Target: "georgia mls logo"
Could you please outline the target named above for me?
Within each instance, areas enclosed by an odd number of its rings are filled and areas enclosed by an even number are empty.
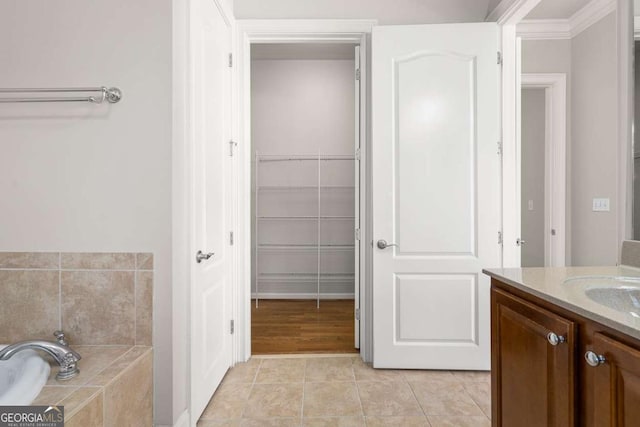
[[[0,427],[64,427],[64,406],[0,406]]]

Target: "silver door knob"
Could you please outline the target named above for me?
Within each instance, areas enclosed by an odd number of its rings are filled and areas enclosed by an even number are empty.
[[[547,339],[550,344],[554,346],[558,346],[557,345],[565,342],[566,340],[564,336],[559,336],[553,332],[549,332],[547,335]]]
[[[206,253],[206,254],[199,250],[196,255],[196,261],[197,263],[201,263],[203,260],[207,260],[213,256],[214,254],[214,252]]]
[[[522,246],[527,242],[524,239],[518,238],[516,241],[517,246]]]
[[[585,359],[588,364],[593,367],[596,367],[600,365],[605,363],[606,359],[603,355],[599,355],[592,351],[587,351],[584,356]]]
[[[387,247],[396,246],[396,247],[399,245],[392,243],[387,243],[387,241],[383,239],[381,239],[377,241],[377,247],[380,249],[386,249]]]

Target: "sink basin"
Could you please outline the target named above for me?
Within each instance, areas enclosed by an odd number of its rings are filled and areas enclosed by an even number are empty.
[[[576,286],[582,289],[586,297],[597,303],[623,313],[629,314],[640,319],[640,278],[634,277],[598,276],[587,276],[567,279],[564,283]]]
[[[15,354],[11,359],[4,361],[0,361],[0,406],[13,405],[28,405],[32,403],[41,391],[46,382],[50,372],[50,366],[35,350],[25,350]],[[5,347],[0,345],[0,350]]]

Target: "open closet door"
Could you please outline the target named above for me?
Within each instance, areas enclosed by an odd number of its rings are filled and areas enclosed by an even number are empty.
[[[490,282],[480,269],[501,265],[498,232],[501,226],[500,159],[497,149],[499,138],[499,90],[500,68],[497,59],[499,32],[495,23],[374,27],[372,45],[372,157],[374,266],[373,289],[373,363],[376,368],[459,369],[490,369]]]
[[[231,158],[229,154],[229,142],[231,138],[231,70],[229,66],[229,54],[231,47],[231,26],[213,0],[191,0],[190,31],[191,52],[190,99],[192,158],[193,169],[191,173],[192,207],[191,299],[190,352],[191,406],[192,426],[196,422],[231,364],[232,346],[230,325],[232,304],[232,253],[229,240],[232,217],[231,188]]]

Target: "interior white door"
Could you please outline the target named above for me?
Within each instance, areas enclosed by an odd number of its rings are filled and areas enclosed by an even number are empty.
[[[481,273],[481,268],[501,266],[498,233],[500,226],[500,158],[497,151],[499,137],[499,102],[498,27],[495,23],[374,27],[372,43],[372,120],[373,126],[372,159],[374,259],[373,296],[374,368],[458,369],[490,369],[490,316],[489,279]]]
[[[192,180],[193,195],[192,241],[191,334],[190,340],[191,360],[191,410],[193,426],[204,409],[231,364],[232,348],[230,325],[232,304],[231,281],[232,254],[229,238],[232,218],[231,187],[231,158],[229,154],[229,147],[231,124],[231,73],[228,62],[231,45],[231,26],[213,0],[192,0],[190,16],[191,55],[190,96],[191,102]],[[198,250],[202,252],[198,262],[195,257]]]

